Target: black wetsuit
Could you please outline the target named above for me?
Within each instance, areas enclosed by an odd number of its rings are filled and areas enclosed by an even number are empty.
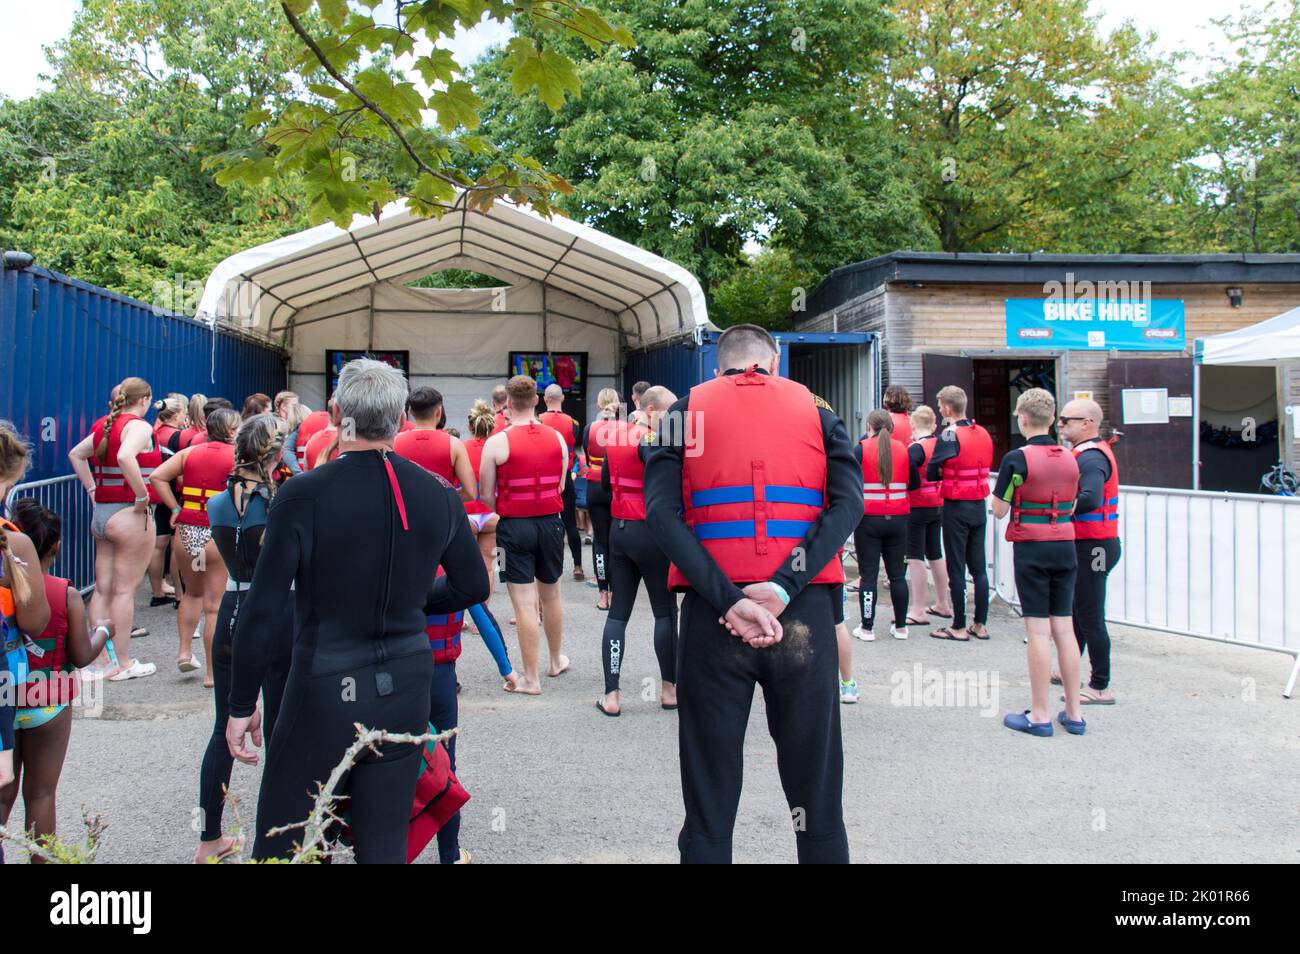
[[[434,664],[426,633],[427,615],[460,611],[489,598],[488,577],[457,493],[417,465],[391,453],[386,456],[378,451],[354,451],[285,483],[272,504],[251,592],[245,600],[236,627],[230,709],[232,717],[250,716],[275,647],[267,635],[276,633],[293,582],[297,626],[289,677],[260,791],[253,856],[257,859],[290,855],[296,832],[267,837],[267,829],[303,821],[311,809],[313,793],[356,738],[353,723],[398,732],[422,733],[427,728]],[[342,788],[351,796],[350,817],[358,862],[403,863],[406,856],[407,823],[419,772],[419,752],[411,745],[385,745],[382,758],[367,754],[355,764]],[[447,575],[433,579],[439,563]]]
[[[987,623],[990,597],[986,560],[987,503],[985,499],[968,500],[944,499],[942,513],[942,535],[953,605],[952,629],[966,628],[966,574],[969,569],[974,587],[973,623],[982,627]],[[942,465],[959,454],[960,431],[972,425],[969,420],[962,418],[951,428],[946,428],[940,433],[926,471],[926,480],[937,481],[942,480]]]
[[[666,554],[692,585],[683,596],[677,654],[680,765],[686,818],[678,840],[682,862],[731,862],[732,835],[742,784],[744,739],[756,684],[763,687],[769,731],[776,747],[778,769],[789,806],[796,815],[795,839],[800,862],[849,862],[849,851],[842,809],[843,763],[838,687],[838,650],[832,601],[837,587],[808,583],[833,559],[863,514],[862,475],[842,422],[833,412],[818,408],[827,460],[826,506],[816,523],[771,579],[792,597],[781,618],[785,624],[798,620],[808,627],[807,641],[788,638],[766,649],[749,648],[717,621],[744,596],[681,519],[685,434],[671,423],[686,422],[689,397],[679,400],[668,413],[659,446],[647,459],[645,478],[649,527]]]
[[[663,682],[676,683],[677,600],[667,584],[669,561],[644,520],[611,517],[609,565],[613,596],[603,632],[602,649],[606,693],[618,691],[622,664],[626,658],[626,627],[634,607],[639,584],[644,581],[654,620],[653,644]],[[606,497],[612,499],[609,466],[602,470],[601,485]],[[643,443],[637,450],[644,463],[654,446]]]
[[[610,503],[611,499],[603,480],[586,480],[586,509],[590,517],[593,543],[593,558],[599,590],[603,592],[610,589],[609,564],[609,543],[611,523]],[[597,422],[591,422],[584,427],[581,436],[581,447],[590,461],[589,440],[591,427]],[[607,463],[602,464],[602,475]]]
[[[1089,687],[1099,691],[1109,688],[1111,643],[1105,619],[1107,577],[1121,559],[1121,540],[1117,537],[1109,539],[1075,539],[1077,569],[1073,605],[1074,628],[1081,653],[1086,649],[1091,667]],[[1110,464],[1103,452],[1092,447],[1081,452],[1077,458],[1080,474],[1079,490],[1075,508],[1076,515],[1093,512],[1104,503],[1104,485],[1110,477]]]
[[[231,667],[234,626],[242,602],[246,600],[261,547],[267,512],[266,497],[261,493],[246,493],[241,499],[245,509],[241,516],[228,489],[208,500],[208,515],[213,538],[227,570],[228,584],[220,605],[213,641],[211,667],[214,686],[215,716],[213,729],[201,764],[199,794],[203,841],[213,841],[221,836],[225,796],[223,788],[229,785],[234,760],[225,739],[231,678]],[[268,759],[270,750],[266,743],[272,736],[287,679],[294,632],[293,602],[285,599],[281,618],[274,631],[274,651],[262,685],[264,716],[262,728]]]

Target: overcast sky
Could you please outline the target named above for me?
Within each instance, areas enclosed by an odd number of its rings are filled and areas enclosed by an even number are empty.
[[[1222,45],[1222,33],[1209,22],[1212,17],[1236,14],[1238,7],[1229,0],[1146,0],[1138,4],[1128,0],[1092,0],[1092,8],[1102,13],[1104,26],[1111,29],[1127,18],[1132,18],[1140,28],[1154,30],[1158,35],[1158,49],[1162,51],[1185,50],[1197,55],[1208,54],[1215,41]],[[48,68],[41,48],[66,36],[81,0],[41,0],[38,16],[9,17],[0,33],[0,93],[13,98],[25,98],[41,87],[38,75]],[[507,34],[506,29],[494,22],[458,35],[452,45],[459,62],[465,66],[495,42],[500,42]]]

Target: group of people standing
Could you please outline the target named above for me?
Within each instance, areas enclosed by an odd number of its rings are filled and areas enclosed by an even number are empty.
[[[74,668],[117,682],[154,671],[129,655],[134,595],[166,528],[177,579],[180,671],[200,669],[191,647],[201,615],[205,684],[215,688],[216,716],[200,771],[201,838],[195,861],[221,860],[241,847],[222,831],[222,809],[234,762],[264,762],[252,857],[286,857],[312,796],[354,737],[354,724],[414,734],[457,726],[456,663],[466,627],[483,637],[509,693],[541,694],[540,639],[546,634],[548,678],[568,672],[560,585],[566,543],[584,581],[579,515],[589,515],[599,608],[608,612],[600,642],[605,691],[594,704],[605,717],[619,717],[628,625],[642,584],[650,601],[663,711],[676,711],[685,817],[678,843],[683,862],[729,862],[753,687],[761,686],[801,862],[844,862],[850,854],[843,820],[840,703],[857,701],[844,608],[843,545],[852,536],[860,569],[858,638],[873,640],[880,562],[889,582],[895,639],[932,617],[951,620],[929,634],[950,642],[990,639],[984,549],[993,446],[987,431],[966,417],[966,394],[952,386],[938,392],[938,415],[893,386],[855,444],[826,402],[780,374],[780,351],[768,331],[740,324],[719,337],[717,375],[681,396],[638,382],[629,416],[612,388],[597,395],[598,417],[583,427],[563,409],[563,390],[517,375],[469,412],[466,439],[446,423],[442,396],[381,363],[360,358],[344,367],[327,410],[310,412],[290,393],[250,396],[241,414],[219,399],[167,397],[152,428],[143,420],[153,398],[147,382],[130,377],[114,389],[109,412],[70,456],[94,503],[97,591],[84,612],[66,583],[43,575],[58,552],[58,517],[25,504],[3,528],[6,667],[27,676],[22,633],[42,633],[57,693],[41,701],[57,704],[75,690]],[[1018,589],[1027,624],[1033,704],[1006,725],[1038,736],[1052,733],[1047,697],[1054,641],[1067,703],[1057,721],[1073,734],[1085,730],[1080,704],[1109,702],[1109,645],[1104,622],[1105,576],[1118,560],[1118,471],[1093,402],[1072,401],[1057,420],[1051,394],[1034,389],[1016,404],[1024,446],[1005,455],[992,492],[994,514],[1010,513]],[[349,823],[358,861],[403,861],[420,748],[394,742],[362,757],[348,775]],[[46,784],[67,747],[67,718],[52,739],[14,736],[0,717],[6,751],[0,774],[0,811],[16,797],[13,763]],[[518,631],[520,668],[516,671],[487,602],[498,574],[505,582]],[[0,424],[0,467],[10,488],[26,469],[25,443]],[[36,784],[26,815],[37,834],[53,832],[53,787],[44,805]],[[437,833],[442,863],[464,863],[457,815]],[[1092,684],[1078,689],[1080,648],[1092,659]],[[167,602],[165,549],[152,599]],[[966,619],[967,573],[976,588],[972,618]],[[1047,433],[1054,422],[1073,447],[1063,450]],[[927,602],[927,562],[937,595]]]

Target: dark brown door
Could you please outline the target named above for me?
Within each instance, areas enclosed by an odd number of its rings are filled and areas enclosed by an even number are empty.
[[[1123,436],[1112,446],[1119,466],[1121,483],[1127,485],[1191,489],[1192,485],[1193,437],[1193,417],[1170,417],[1166,424],[1130,424],[1123,421],[1123,390],[1165,388],[1170,398],[1184,397],[1191,398],[1193,394],[1193,365],[1191,357],[1159,359],[1111,359],[1108,364],[1109,402],[1108,421]]]
[[[927,404],[939,414],[936,399],[937,391],[946,386],[955,385],[963,389],[969,400],[973,400],[974,392],[974,361],[966,357],[934,354],[923,354],[922,379],[923,395],[919,396],[913,395],[914,404]]]

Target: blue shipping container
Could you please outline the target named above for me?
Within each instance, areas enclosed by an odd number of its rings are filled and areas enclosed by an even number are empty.
[[[261,392],[272,396],[286,386],[286,356],[279,350],[183,316],[157,313],[150,305],[36,266],[4,270],[0,294],[0,416],[10,419],[33,445],[32,468],[25,480],[39,480],[72,473],[66,454],[88,433],[95,420],[106,412],[110,389],[128,375],[142,376],[151,384],[156,399],[172,391],[227,397],[238,409],[246,395]]]

